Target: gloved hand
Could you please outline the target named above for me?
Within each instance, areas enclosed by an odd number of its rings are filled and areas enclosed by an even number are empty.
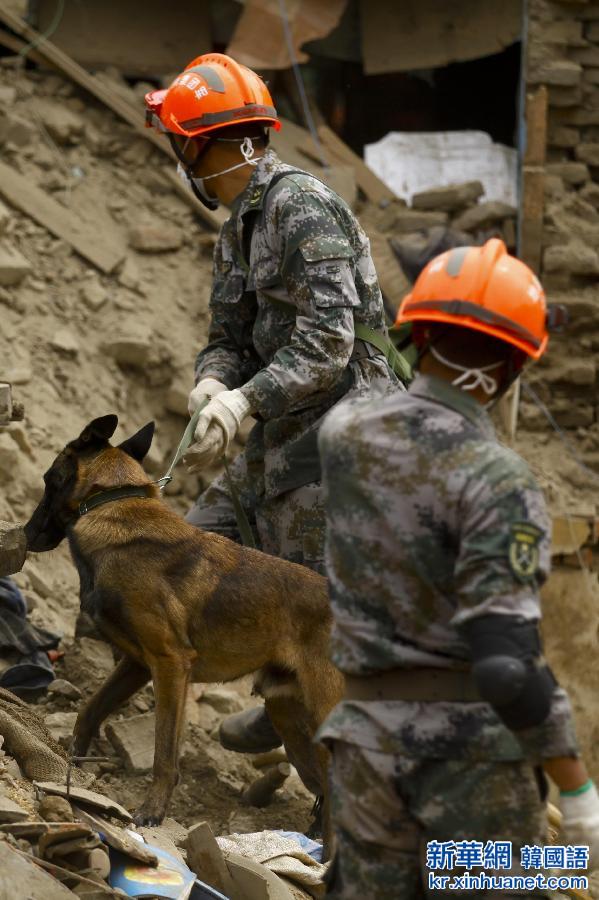
[[[195,443],[191,445],[184,457],[185,464],[189,471],[193,472],[210,465],[225,453],[229,444],[234,438],[242,422],[252,411],[250,404],[239,389],[226,391],[213,398],[200,414],[194,435]]]
[[[574,845],[589,845],[589,870],[599,868],[599,795],[593,782],[589,780],[581,793],[572,794],[568,793],[560,795],[560,807],[562,814],[562,825],[563,843]]]
[[[208,376],[200,380],[196,386],[192,390],[189,395],[188,402],[188,409],[190,417],[206,398],[211,399],[222,392],[227,391],[227,386],[213,378]]]

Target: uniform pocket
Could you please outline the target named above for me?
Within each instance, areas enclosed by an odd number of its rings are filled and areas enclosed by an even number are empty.
[[[322,308],[344,308],[361,306],[349,260],[355,256],[347,238],[327,236],[329,237],[307,238],[300,243],[300,250],[304,264],[304,269],[315,307]]]

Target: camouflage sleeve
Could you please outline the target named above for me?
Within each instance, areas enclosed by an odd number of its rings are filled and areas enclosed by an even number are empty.
[[[239,317],[238,306],[243,303],[242,282],[230,272],[231,263],[224,258],[223,249],[223,230],[215,246],[213,260],[213,276],[210,300],[211,319],[208,336],[208,343],[197,355],[195,366],[195,382],[209,376],[219,380],[230,389],[238,388],[242,382],[240,371],[243,362],[240,348],[231,337],[231,332],[226,329],[224,320],[227,315]]]
[[[452,622],[456,626],[475,617],[492,614],[507,615],[537,622],[541,616],[539,589],[548,576],[550,565],[550,521],[543,496],[525,462],[510,451],[503,450],[465,489],[460,512],[462,525],[459,557],[456,566],[456,597],[458,608]],[[514,733],[528,757],[536,761],[557,756],[576,756],[578,752],[570,704],[566,693],[556,684],[553,695],[549,715],[541,725]]]
[[[289,301],[297,307],[296,322],[287,345],[279,349],[268,366],[254,376],[242,389],[253,408],[268,420],[301,406],[310,395],[329,390],[336,385],[346,370],[353,349],[354,339],[353,309],[360,305],[352,270],[353,249],[325,198],[313,192],[302,191],[292,195],[272,216],[272,243],[279,257],[279,269]]]

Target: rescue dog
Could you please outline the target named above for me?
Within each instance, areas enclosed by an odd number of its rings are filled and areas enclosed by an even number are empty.
[[[94,419],[77,438],[66,445],[44,476],[45,494],[24,529],[30,552],[52,551],[66,536],[79,575],[81,608],[92,617],[105,637],[125,654],[108,678],[79,713],[74,730],[73,755],[85,755],[91,740],[104,719],[152,678],[156,704],[156,733],[153,783],[135,818],[138,824],[156,824],[162,820],[178,776],[178,756],[187,687],[190,682],[225,682],[256,672],[255,683],[289,756],[309,790],[324,796],[323,821],[327,819],[326,784],[327,750],[312,743],[315,731],[343,694],[343,677],[327,658],[331,620],[326,579],[304,567],[241,546],[221,536],[193,528],[165,504],[141,464],[152,443],[154,422],[117,446],[109,443],[119,421],[115,414]]]

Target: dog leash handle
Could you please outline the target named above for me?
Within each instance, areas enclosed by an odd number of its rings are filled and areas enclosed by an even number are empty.
[[[173,459],[165,475],[155,482],[162,491],[172,479],[172,474],[175,468],[193,441],[194,434],[200,414],[205,407],[210,402],[210,398],[206,398],[198,407],[191,417],[178,446]]]

